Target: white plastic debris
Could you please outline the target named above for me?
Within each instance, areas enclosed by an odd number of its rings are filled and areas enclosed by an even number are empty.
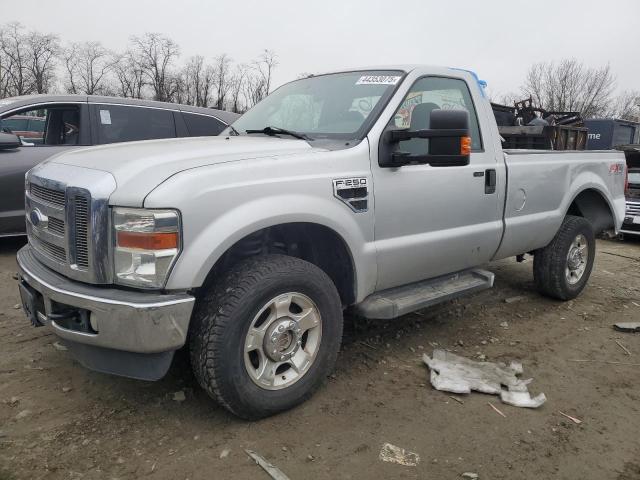
[[[625,332],[640,332],[640,322],[619,322],[615,324],[614,325],[614,329]]]
[[[433,358],[423,354],[423,361],[431,369],[430,381],[435,389],[455,393],[469,393],[473,390],[489,394],[499,395],[503,403],[519,407],[536,408],[541,406],[546,400],[546,396],[542,393],[532,398],[527,387],[532,379],[522,380],[516,377],[524,372],[520,362],[513,362],[508,366],[502,363],[480,362],[473,361],[438,348],[433,353]]]
[[[250,450],[245,450],[248,456],[252,458],[273,480],[289,480],[289,478],[279,469],[273,465],[260,455]]]
[[[386,442],[382,447],[379,455],[379,459],[385,462],[395,463],[406,466],[417,466],[420,460],[418,453],[411,452]]]

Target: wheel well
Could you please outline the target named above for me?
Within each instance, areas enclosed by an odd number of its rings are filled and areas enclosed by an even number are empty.
[[[277,253],[292,256],[308,261],[321,269],[330,277],[337,289],[344,306],[354,304],[356,295],[355,274],[351,254],[343,239],[336,232],[329,228],[321,225],[310,223],[288,223],[268,227],[248,235],[235,243],[220,257],[207,276],[202,287],[206,287],[236,263],[248,257],[264,254]]]
[[[588,189],[583,191],[574,199],[567,212],[568,215],[581,216],[588,220],[592,225],[596,234],[611,229],[615,226],[615,222],[613,214],[607,202],[599,191],[592,189]]]

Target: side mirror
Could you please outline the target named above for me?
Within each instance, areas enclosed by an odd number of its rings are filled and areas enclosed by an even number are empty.
[[[380,167],[397,167],[410,164],[428,164],[434,166],[461,166],[468,165],[471,151],[471,140],[469,132],[469,113],[463,110],[445,110],[437,109],[430,112],[430,129],[416,130],[402,129],[386,131],[383,141],[385,147],[380,150],[379,161]],[[424,138],[429,139],[429,150],[423,155],[415,155],[398,150],[397,146],[400,141],[413,139],[414,138]]]
[[[22,144],[18,136],[8,133],[0,133],[0,150],[4,150],[13,149],[19,148]]]

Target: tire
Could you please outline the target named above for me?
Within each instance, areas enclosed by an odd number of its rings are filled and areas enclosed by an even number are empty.
[[[535,252],[533,269],[536,288],[542,295],[561,300],[570,300],[579,295],[584,288],[588,280],[592,269],[595,256],[595,236],[591,223],[582,217],[567,215],[561,225],[553,240],[545,247]]]
[[[234,266],[197,301],[190,333],[190,356],[193,370],[198,382],[207,393],[235,415],[250,420],[266,417],[291,408],[307,400],[323,382],[334,367],[342,338],[343,316],[340,298],[335,286],[329,277],[315,265],[297,258],[281,255],[264,255],[243,260]],[[265,338],[259,342],[260,330]]]

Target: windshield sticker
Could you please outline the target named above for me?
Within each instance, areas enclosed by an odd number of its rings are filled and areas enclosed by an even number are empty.
[[[110,111],[108,110],[100,110],[100,116],[101,124],[106,125],[111,125],[111,120]]]
[[[400,80],[400,76],[374,75],[366,75],[360,77],[356,83],[356,85],[395,85]]]

